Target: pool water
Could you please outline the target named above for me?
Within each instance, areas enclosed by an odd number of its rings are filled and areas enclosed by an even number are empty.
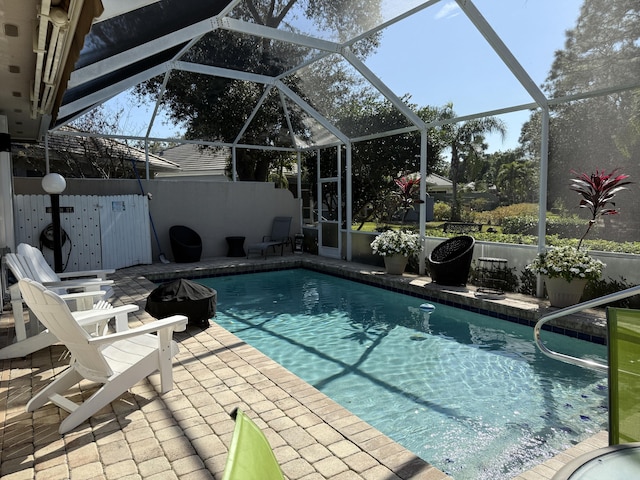
[[[607,427],[607,381],[605,375],[550,359],[536,350],[532,328],[431,302],[437,308],[430,316],[420,309],[425,300],[302,269],[201,279],[197,281],[218,290],[216,322],[309,383],[412,452],[458,480],[509,479]],[[606,347],[546,332],[542,335],[550,348],[580,357],[606,359]]]

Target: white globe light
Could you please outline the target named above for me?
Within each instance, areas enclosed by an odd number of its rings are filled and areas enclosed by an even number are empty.
[[[66,182],[63,176],[57,173],[49,173],[43,177],[42,182],[42,186],[45,191],[50,194],[60,194],[65,190],[66,186]]]

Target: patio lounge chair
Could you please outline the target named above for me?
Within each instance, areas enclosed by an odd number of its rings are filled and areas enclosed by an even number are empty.
[[[141,380],[155,372],[160,371],[161,393],[165,393],[173,388],[172,357],[178,353],[178,346],[172,339],[173,331],[185,330],[187,322],[187,316],[178,315],[155,321],[130,330],[126,322],[116,323],[116,333],[93,337],[78,322],[63,299],[37,282],[29,279],[21,279],[19,286],[26,303],[48,329],[64,344],[71,354],[69,367],[35,395],[27,404],[27,411],[32,412],[50,402],[71,413],[60,423],[59,432],[63,434],[75,428]],[[86,380],[102,384],[90,397],[79,405],[64,396],[71,387]],[[119,308],[81,312],[85,323],[97,318],[103,319]]]
[[[256,424],[240,409],[235,409],[231,414],[236,423],[222,480],[280,480],[284,478],[270,445],[264,434]]]
[[[640,310],[608,307],[607,311],[609,374],[609,441],[610,445],[635,442],[640,442],[640,413],[637,408],[637,404],[640,393],[640,364],[638,360],[640,349]]]
[[[462,286],[466,285],[470,269],[475,241],[473,237],[466,235],[454,237],[444,241],[436,246],[432,251],[428,258],[428,262],[430,271],[430,276],[435,283],[451,286]]]
[[[279,246],[281,249],[281,257],[283,254],[285,246],[290,245],[293,253],[293,242],[290,236],[290,228],[292,217],[284,217],[279,216],[274,218],[272,226],[272,230],[270,235],[263,236],[262,242],[251,245],[247,248],[247,258],[251,252],[258,252],[266,258],[269,249],[272,249],[275,253],[275,248]]]

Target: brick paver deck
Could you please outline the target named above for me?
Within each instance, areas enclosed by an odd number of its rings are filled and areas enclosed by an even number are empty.
[[[235,407],[242,407],[265,432],[287,479],[385,480],[404,479],[438,480],[449,477],[399,445],[270,359],[214,323],[208,328],[188,327],[186,331],[174,334],[181,350],[174,363],[174,389],[163,396],[157,393],[159,382],[157,374],[142,382],[72,432],[61,437],[57,430],[63,411],[50,404],[28,414],[24,408],[31,396],[68,363],[63,346],[52,346],[24,358],[1,360],[0,383],[0,478],[8,480],[35,479],[174,479],[188,480],[221,478],[234,425],[228,414]],[[401,277],[384,275],[378,268],[300,255],[263,259],[215,259],[197,264],[155,264],[119,270],[112,278],[116,281],[116,304],[135,303],[141,307],[132,319],[135,324],[153,321],[144,310],[145,299],[155,285],[146,277],[171,278],[179,271],[204,275],[213,270],[253,271],[264,268],[276,268],[303,261],[346,275],[367,275],[375,283],[396,284],[409,289],[428,288],[428,279],[407,275]],[[548,480],[558,468],[582,452],[606,445],[606,434],[601,434],[519,476],[519,480]],[[516,295],[491,306],[508,313],[520,308],[533,315],[542,307],[533,299],[527,302]],[[0,324],[0,347],[11,341],[11,311],[4,311]],[[95,387],[87,383],[77,388],[77,398],[90,396]],[[468,288],[444,293],[470,301]]]

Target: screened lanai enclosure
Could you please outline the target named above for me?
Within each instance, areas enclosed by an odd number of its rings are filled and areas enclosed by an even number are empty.
[[[302,0],[239,0],[227,1],[175,0],[120,2],[102,1],[106,11],[91,26],[47,135],[70,135],[59,127],[78,121],[94,109],[132,100],[137,128],[96,129],[89,134],[145,143],[148,147],[158,140],[228,148],[230,177],[236,181],[265,181],[279,168],[298,173],[298,196],[304,183],[310,186],[313,203],[303,220],[317,226],[320,255],[339,256],[345,241],[346,260],[351,260],[351,232],[384,208],[383,198],[395,179],[412,174],[424,179],[433,173],[447,177],[452,183],[451,220],[463,220],[467,213],[460,199],[465,191],[497,192],[498,204],[527,202],[541,205],[537,230],[540,248],[544,243],[547,210],[579,214],[576,197],[567,188],[572,172],[621,169],[637,182],[640,175],[640,6],[636,0]],[[627,213],[612,230],[622,242],[637,237],[638,194],[620,195],[616,207]],[[421,181],[415,199],[420,236],[424,239],[427,208],[427,181]]]

